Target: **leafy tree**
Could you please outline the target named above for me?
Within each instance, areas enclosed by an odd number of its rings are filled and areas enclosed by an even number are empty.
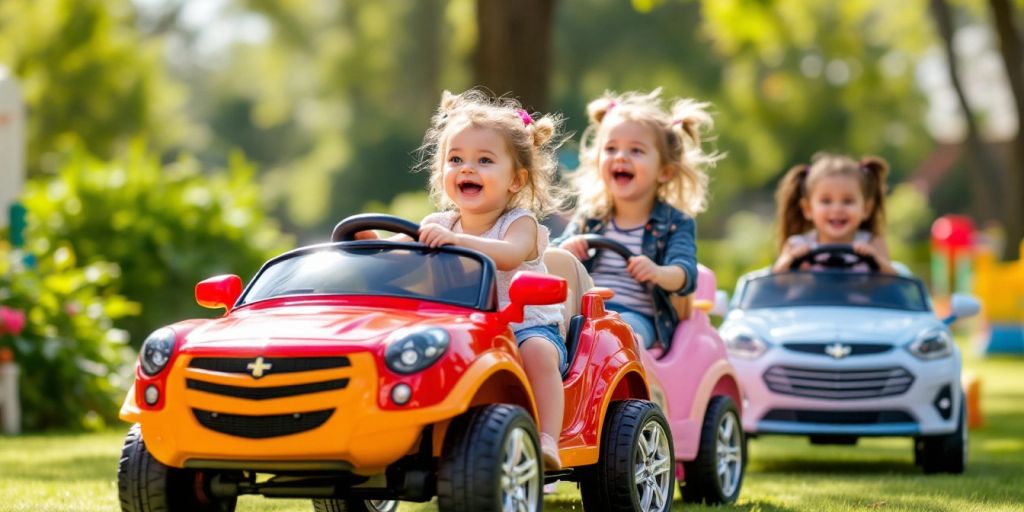
[[[91,153],[105,159],[112,157],[134,137],[147,137],[155,148],[162,150],[183,142],[190,130],[179,110],[185,93],[164,71],[159,40],[145,40],[134,25],[132,2],[128,0],[8,0],[0,3],[0,63],[10,68],[21,84],[28,110],[27,163],[30,176],[52,171],[62,152],[80,142]]]
[[[203,173],[195,160],[183,159],[165,166],[138,144],[124,157],[107,163],[94,158],[81,149],[73,151],[52,180],[32,180],[22,198],[28,212],[27,246],[31,253],[48,256],[66,244],[86,266],[107,260],[117,265],[120,275],[111,288],[142,305],[141,316],[123,321],[137,346],[150,331],[176,320],[210,314],[196,306],[192,289],[198,281],[215,274],[230,273],[251,277],[265,260],[292,246],[290,238],[282,235],[263,212],[254,180],[254,169],[239,155],[233,155],[226,171]]]

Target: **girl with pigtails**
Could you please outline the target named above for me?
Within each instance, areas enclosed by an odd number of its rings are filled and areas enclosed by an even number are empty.
[[[772,268],[776,272],[789,269],[793,263],[821,245],[832,244],[850,245],[857,254],[871,257],[878,263],[880,272],[891,274],[899,273],[891,261],[884,236],[885,200],[885,182],[890,166],[878,157],[865,157],[858,161],[846,156],[823,153],[814,156],[810,165],[803,164],[792,167],[781,180],[776,193],[778,223],[780,232],[780,254]],[[820,269],[812,262],[805,262],[802,267],[811,270]],[[861,271],[869,270],[865,264],[859,264],[851,269]]]
[[[679,320],[669,295],[688,295],[696,289],[697,270],[694,216],[705,209],[708,177],[705,171],[721,157],[702,149],[702,130],[712,127],[712,119],[706,111],[708,104],[689,99],[677,99],[666,110],[658,89],[648,93],[630,92],[623,94],[608,93],[588,105],[589,125],[581,140],[580,165],[573,179],[578,198],[576,215],[559,239],[560,245],[582,261],[598,286],[611,288],[616,294],[605,306],[619,313],[648,349],[658,341],[668,344]],[[627,262],[608,251],[600,251],[592,258],[587,242],[581,235],[589,233],[599,234],[623,244],[636,255]]]
[[[551,114],[535,119],[512,98],[494,98],[476,89],[457,95],[444,91],[441,103],[424,138],[420,168],[429,172],[429,189],[441,211],[429,215],[420,222],[419,241],[427,246],[458,245],[479,251],[494,260],[497,271],[497,291],[500,308],[509,304],[509,288],[514,273],[524,270],[547,273],[542,257],[548,244],[549,232],[536,218],[554,211],[560,203],[560,195],[552,182],[557,166],[554,152],[560,141],[554,136],[562,120]],[[540,427],[541,454],[547,470],[561,469],[558,441],[561,434],[564,404],[564,391],[561,374],[568,363],[562,323],[562,304],[525,307],[523,322],[511,324],[538,407]],[[375,238],[374,232],[362,232],[356,238]]]

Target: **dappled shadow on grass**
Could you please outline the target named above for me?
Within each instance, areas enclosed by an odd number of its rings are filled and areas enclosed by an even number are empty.
[[[887,474],[921,474],[921,470],[910,461],[893,459],[872,461],[828,460],[801,458],[790,458],[792,459],[760,461],[757,466],[756,471],[760,474],[785,473],[790,474],[806,474],[821,475],[825,474],[842,475],[868,475],[875,476]]]

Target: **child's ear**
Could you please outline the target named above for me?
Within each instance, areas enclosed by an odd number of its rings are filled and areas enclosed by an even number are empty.
[[[675,164],[667,164],[662,167],[657,178],[657,182],[661,184],[669,182],[675,175],[677,171]]]
[[[812,217],[812,213],[811,211],[810,204],[807,198],[801,198],[799,202],[802,213],[805,219],[809,221]]]
[[[512,193],[516,193],[520,191],[526,184],[528,180],[528,171],[524,168],[519,168],[516,172],[510,185],[509,190]]]

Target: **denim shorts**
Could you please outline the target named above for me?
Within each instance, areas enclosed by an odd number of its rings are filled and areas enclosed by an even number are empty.
[[[654,325],[654,319],[650,316],[643,314],[623,305],[612,302],[605,302],[606,309],[613,311],[618,312],[621,318],[630,326],[644,348],[649,350],[653,345],[656,337]]]
[[[563,337],[560,333],[559,328],[557,324],[548,324],[535,326],[525,327],[514,332],[516,340],[517,346],[521,346],[528,338],[535,337],[543,338],[553,344],[557,350],[559,355],[559,368],[560,372],[564,372],[568,364],[567,360],[568,356],[565,342]]]

